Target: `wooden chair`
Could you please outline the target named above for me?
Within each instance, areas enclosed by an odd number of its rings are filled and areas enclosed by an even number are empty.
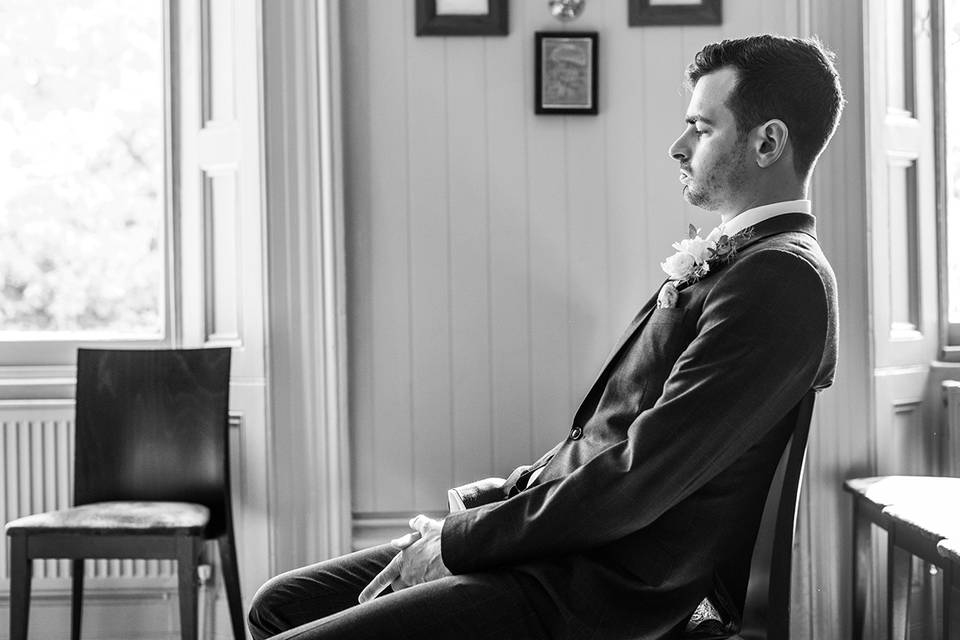
[[[769,489],[759,530],[752,556],[741,633],[733,637],[719,631],[716,635],[694,632],[689,637],[706,640],[710,638],[737,640],[789,640],[792,569],[792,555],[798,503],[815,396],[811,390],[785,419],[794,421],[793,433],[785,448]]]
[[[197,639],[197,564],[205,539],[217,539],[234,637],[239,640],[245,637],[231,509],[227,424],[230,365],[229,348],[184,350],[79,350],[77,366],[74,508],[22,517],[5,526],[11,542],[10,585],[10,639],[26,640],[33,558],[68,558],[73,560],[71,638],[80,638],[84,558],[165,558],[177,560],[181,638],[191,640]]]

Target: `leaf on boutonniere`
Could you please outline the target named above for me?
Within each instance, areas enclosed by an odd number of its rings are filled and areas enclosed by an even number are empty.
[[[711,249],[712,257],[710,258],[722,261],[726,261],[732,258],[735,252],[735,245],[727,235],[722,235],[717,241],[715,247]]]
[[[694,226],[693,224],[689,224],[688,229],[688,239],[692,239],[696,238],[699,233],[699,229]]]

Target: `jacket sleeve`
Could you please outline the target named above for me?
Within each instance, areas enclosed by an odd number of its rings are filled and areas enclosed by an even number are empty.
[[[705,298],[695,337],[677,359],[656,404],[640,414],[629,427],[626,439],[610,446],[565,477],[538,484],[502,502],[451,514],[443,522],[441,545],[443,563],[454,573],[466,573],[585,549],[614,541],[646,526],[716,476],[756,442],[811,389],[824,352],[829,314],[824,286],[817,271],[803,258],[781,250],[763,250],[742,258],[716,276],[720,279]]]

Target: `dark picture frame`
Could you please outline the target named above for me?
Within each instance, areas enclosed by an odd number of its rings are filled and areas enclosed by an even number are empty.
[[[535,114],[580,115],[596,115],[598,111],[598,32],[538,31],[535,35]]]
[[[628,0],[628,26],[661,26],[684,25],[722,25],[722,0],[700,0],[697,4],[659,2],[648,0]]]
[[[509,13],[508,0],[487,0],[487,13],[483,14],[438,13],[436,0],[416,0],[416,36],[506,36],[509,32]]]

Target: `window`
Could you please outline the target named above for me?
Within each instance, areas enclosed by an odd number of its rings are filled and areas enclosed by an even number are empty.
[[[960,80],[957,76],[960,72],[960,0],[940,0],[942,28],[940,33],[941,51],[939,75],[942,82],[939,98],[938,124],[941,131],[939,157],[940,194],[946,250],[942,263],[945,269],[945,299],[942,305],[946,331],[945,357],[951,360],[960,359]]]
[[[163,340],[169,323],[166,250],[167,206],[165,174],[165,124],[164,3],[122,0],[4,0],[0,5],[0,294],[0,344],[105,340]]]
[[[943,132],[942,173],[942,194],[944,205],[947,253],[946,258],[947,287],[946,318],[950,328],[948,342],[952,345],[960,345],[960,76],[960,5],[960,0],[944,0],[942,44],[943,112],[942,118]]]

